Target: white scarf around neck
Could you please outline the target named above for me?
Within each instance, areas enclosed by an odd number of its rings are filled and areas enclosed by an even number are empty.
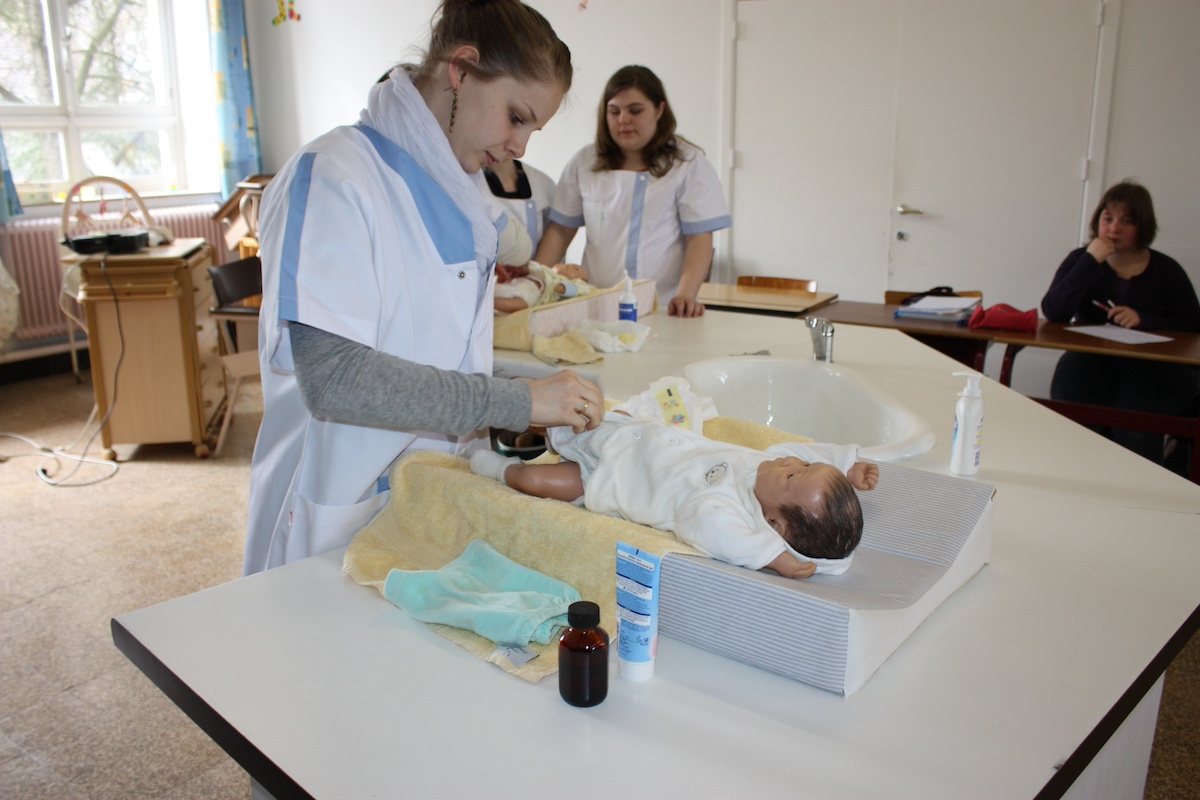
[[[473,229],[476,259],[481,273],[486,274],[496,257],[498,239],[495,224],[481,193],[482,174],[470,175],[463,170],[454,154],[447,137],[415,86],[415,78],[402,67],[396,67],[388,80],[374,85],[369,94],[367,108],[361,112],[360,121],[403,149],[446,193],[470,221]]]

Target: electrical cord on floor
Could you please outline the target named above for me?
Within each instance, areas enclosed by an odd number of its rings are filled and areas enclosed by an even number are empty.
[[[97,413],[95,406],[80,433],[71,444],[56,448],[48,447],[19,434],[0,431],[0,436],[20,440],[35,449],[31,452],[0,455],[0,463],[18,457],[41,457],[49,460],[52,464],[44,462],[36,468],[36,473],[41,480],[51,486],[62,488],[74,488],[94,485],[112,477],[119,471],[119,464],[115,461],[87,457],[87,452],[111,416],[117,400],[118,378],[125,353],[125,344],[119,304],[116,291],[106,269],[107,253],[101,257],[100,269],[112,297],[120,346],[119,354],[114,371],[112,397],[103,418],[87,438],[81,454],[69,453],[84,438]],[[84,464],[90,464],[108,467],[110,471],[98,478],[85,481],[69,482]],[[61,466],[59,459],[73,461],[74,465],[66,475],[58,477]]]

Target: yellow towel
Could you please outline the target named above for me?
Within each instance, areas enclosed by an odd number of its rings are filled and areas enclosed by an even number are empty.
[[[587,341],[579,331],[571,331],[566,334],[551,338],[532,336],[532,354],[544,362],[553,366],[565,364],[583,364],[601,361],[603,357]]]
[[[393,568],[412,570],[439,569],[459,555],[472,540],[481,539],[512,560],[576,587],[584,598],[600,604],[603,626],[615,637],[615,550],[618,540],[660,556],[670,552],[700,554],[668,533],[592,512],[562,502],[526,496],[495,481],[471,474],[466,459],[434,451],[418,451],[401,458],[390,475],[391,499],[378,516],[352,539],[344,557],[344,571],[359,584],[374,586],[382,594],[387,574]],[[539,657],[516,667],[495,643],[466,630],[431,623],[430,628],[484,660],[494,663],[526,680],[536,682],[557,671],[557,643],[529,646]],[[758,447],[781,441],[811,441],[748,422],[718,417],[705,423],[705,434],[718,440]],[[548,453],[536,461],[553,463],[559,456]]]
[[[389,569],[438,569],[455,558],[473,540],[482,538],[510,559],[576,587],[584,598],[600,604],[603,626],[615,636],[615,548],[618,540],[658,555],[673,552],[697,553],[668,533],[591,512],[562,502],[528,497],[497,482],[472,474],[465,459],[433,451],[418,451],[400,460],[390,475],[392,497],[379,515],[352,539],[345,556],[344,569],[357,583],[373,586],[381,592]],[[467,630],[432,624],[430,628],[479,657],[534,683],[557,671],[557,642],[529,645],[540,656],[515,668],[496,644]]]

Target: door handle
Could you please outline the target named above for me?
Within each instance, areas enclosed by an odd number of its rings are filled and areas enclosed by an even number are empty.
[[[896,209],[897,213],[904,215],[923,215],[924,211],[920,209],[910,207],[903,203],[898,205]]]

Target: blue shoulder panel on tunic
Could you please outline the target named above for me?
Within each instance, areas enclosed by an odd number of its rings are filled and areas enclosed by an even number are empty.
[[[415,201],[423,223],[443,261],[449,265],[475,261],[474,235],[470,220],[446,193],[417,163],[408,153],[370,127],[359,123],[356,127],[366,136],[382,159],[406,184]]]
[[[300,241],[307,209],[307,203],[311,182],[312,166],[317,154],[309,152],[302,155],[297,163],[296,169],[288,190],[288,208],[281,255],[281,268],[278,315],[280,320],[298,321],[298,312],[297,276],[299,261]]]
[[[681,231],[683,235],[692,235],[720,230],[731,227],[732,222],[730,214],[706,220],[689,222],[681,222]]]

